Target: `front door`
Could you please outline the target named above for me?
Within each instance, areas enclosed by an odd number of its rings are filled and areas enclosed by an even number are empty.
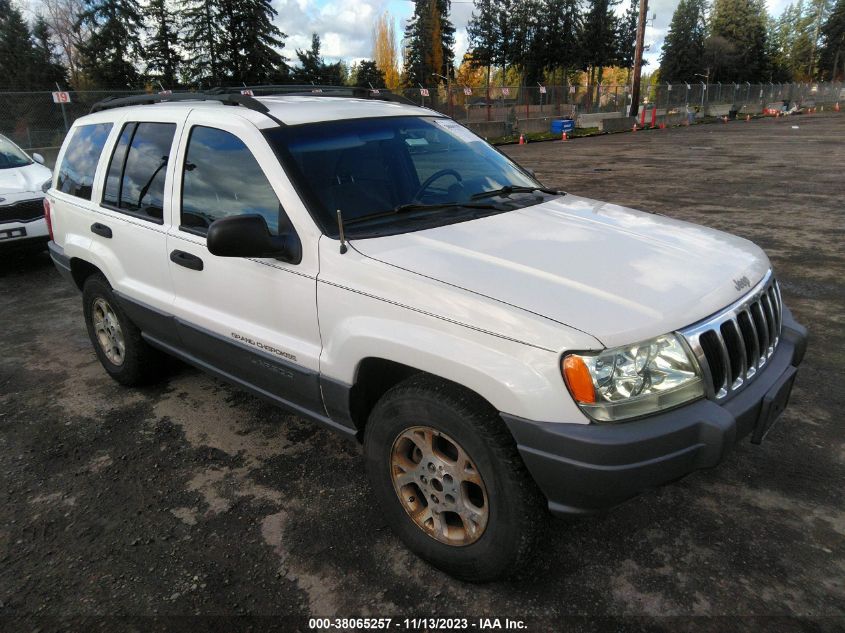
[[[166,242],[175,297],[173,308],[183,349],[194,362],[303,412],[325,415],[319,388],[319,357],[321,349],[316,307],[317,237],[306,213],[266,140],[252,123],[233,115],[222,125],[219,116],[210,117],[205,108],[192,111],[179,146],[173,196],[176,214]],[[214,256],[207,250],[205,237],[209,225],[216,219],[246,213],[263,215],[272,234],[295,230],[303,243],[303,260],[295,265],[270,258],[227,258]]]

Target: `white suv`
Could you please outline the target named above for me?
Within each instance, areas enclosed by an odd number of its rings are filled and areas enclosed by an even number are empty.
[[[137,106],[138,98],[109,101],[75,123],[59,155],[55,181],[48,193],[54,235],[49,247],[56,266],[81,289],[87,329],[102,365],[113,378],[129,386],[160,377],[159,354],[164,351],[363,443],[368,475],[390,525],[415,553],[455,576],[480,582],[514,572],[526,562],[548,514],[565,515],[595,511],[719,461],[741,436],[759,442],[787,402],[807,334],[790,316],[763,250],[743,239],[703,227],[546,189],[529,173],[459,124],[435,112],[364,92],[361,99],[327,94],[254,98],[237,95],[173,95],[164,103]]]
[[[39,247],[43,250],[48,239],[48,229],[46,223],[43,202],[44,190],[49,184],[53,173],[43,165],[45,159],[39,154],[35,153],[30,156],[5,136],[0,135],[0,252],[11,247]]]

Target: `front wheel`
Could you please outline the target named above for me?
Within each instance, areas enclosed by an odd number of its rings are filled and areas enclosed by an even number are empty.
[[[516,574],[528,563],[548,518],[545,501],[526,471],[512,438],[497,414],[480,398],[456,385],[427,376],[415,376],[392,388],[376,405],[366,427],[364,447],[368,475],[376,495],[384,508],[388,523],[412,551],[435,566],[460,579],[482,582]]]

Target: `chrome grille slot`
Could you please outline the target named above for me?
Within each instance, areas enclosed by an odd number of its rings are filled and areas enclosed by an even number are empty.
[[[741,300],[711,317],[680,331],[699,361],[710,399],[721,400],[738,390],[758,373],[775,351],[780,339],[782,323],[782,301],[779,287],[770,270],[761,282]]]

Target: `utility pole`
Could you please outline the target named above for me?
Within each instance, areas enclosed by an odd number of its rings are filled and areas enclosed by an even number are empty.
[[[635,117],[638,115],[639,106],[640,92],[641,74],[647,11],[648,11],[648,0],[640,0],[639,5],[639,10],[634,63],[632,87],[632,100],[629,115]]]

